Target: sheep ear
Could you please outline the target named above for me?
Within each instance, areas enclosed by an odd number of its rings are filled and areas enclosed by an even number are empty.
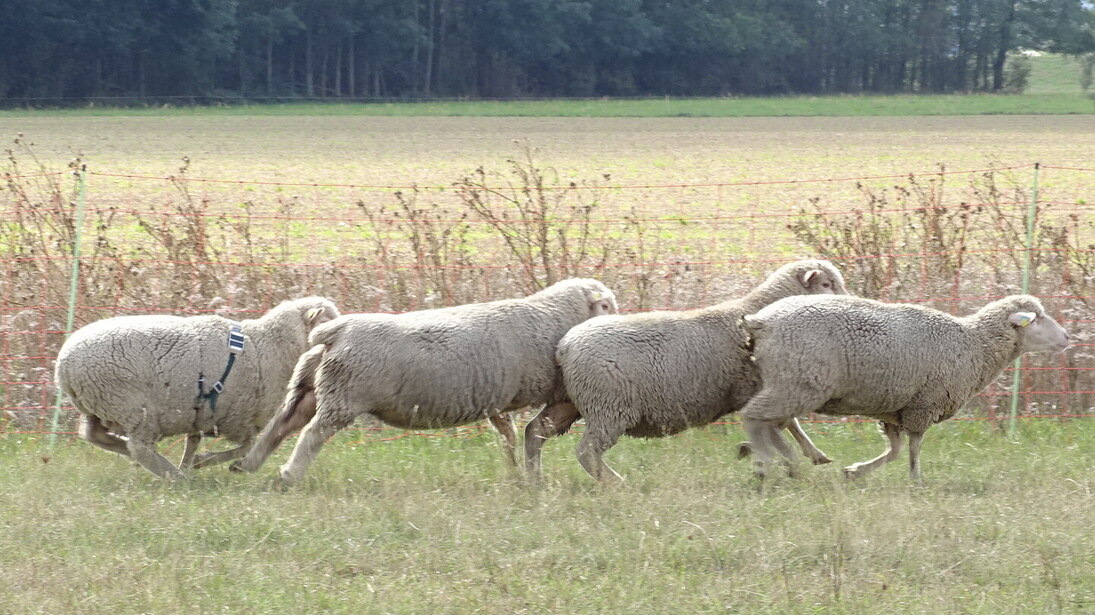
[[[811,281],[817,276],[821,274],[820,270],[814,269],[804,273],[801,279],[801,282],[804,287],[809,288]]]
[[[1036,319],[1037,315],[1031,312],[1016,312],[1009,315],[1008,320],[1010,323],[1018,327],[1025,327],[1032,323]]]
[[[306,312],[305,317],[308,322],[314,322],[323,312],[323,307],[316,307],[311,309]]]

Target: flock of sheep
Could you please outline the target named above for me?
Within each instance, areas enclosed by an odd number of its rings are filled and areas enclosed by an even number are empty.
[[[89,443],[132,458],[158,476],[179,480],[195,469],[232,460],[231,470],[254,472],[291,433],[304,429],[280,475],[282,481],[300,480],[326,440],[361,414],[406,429],[447,428],[488,419],[501,435],[508,463],[517,466],[517,433],[511,413],[524,407],[542,407],[524,430],[525,467],[530,481],[540,480],[542,446],[581,418],[586,426],[577,448],[578,461],[591,476],[603,482],[621,478],[602,459],[621,435],[662,438],[739,411],[750,440],[740,446],[739,455],[753,455],[761,479],[777,458],[793,476],[797,460],[779,431],[786,429],[814,465],[831,461],[810,440],[796,419],[810,412],[873,417],[880,421],[889,446],[880,457],[845,467],[846,477],[859,477],[896,457],[907,432],[911,476],[919,478],[919,448],[926,428],[949,417],[1023,352],[1066,349],[1069,336],[1033,296],[1015,295],[990,303],[974,314],[959,318],[925,307],[884,303],[847,295],[841,273],[827,260],[802,260],[780,267],[745,297],[686,312],[660,311],[620,315],[613,292],[595,279],[567,279],[528,297],[399,314],[341,314],[331,301],[316,296],[284,302],[260,318],[236,322],[220,317],[131,316],[105,319],[81,328],[61,347],[55,380],[81,413],[80,435]],[[178,467],[156,450],[160,438],[186,434],[186,445]],[[218,435],[239,444],[232,450],[195,454],[203,436]]]

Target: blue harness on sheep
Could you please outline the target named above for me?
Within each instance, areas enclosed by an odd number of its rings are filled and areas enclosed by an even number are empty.
[[[195,402],[195,407],[199,408],[204,400],[208,400],[211,412],[215,412],[218,395],[224,390],[224,384],[228,378],[237,356],[243,352],[245,339],[239,323],[231,323],[228,339],[229,355],[226,367],[220,378],[214,383],[208,393],[204,389],[205,374],[199,373],[198,385],[198,395]]]

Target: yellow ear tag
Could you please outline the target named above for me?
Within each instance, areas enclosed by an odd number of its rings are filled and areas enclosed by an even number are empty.
[[[1023,313],[1018,315],[1018,320],[1017,324],[1021,327],[1025,327],[1032,323],[1035,318],[1031,314]]]
[[[600,300],[604,299],[604,295],[601,292],[597,291],[592,293],[592,298],[593,296],[593,301],[602,301]]]

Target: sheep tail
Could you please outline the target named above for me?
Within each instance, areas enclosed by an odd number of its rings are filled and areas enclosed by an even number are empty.
[[[309,336],[309,342],[313,347],[311,352],[315,350],[314,346],[319,345],[330,347],[340,335],[344,326],[346,323],[346,319],[335,319],[335,320],[324,323],[313,329]]]
[[[764,325],[763,320],[762,320],[754,315],[747,315],[742,318],[742,326],[751,333],[754,333],[762,329]]]
[[[752,315],[745,315],[739,323],[745,332],[745,342],[743,346],[744,351],[751,355],[755,349],[757,338],[757,332],[763,328],[763,321]]]
[[[323,358],[328,348],[326,344],[317,344],[299,358],[287,387],[286,408],[295,408],[306,394],[314,390],[316,379],[316,374]]]

